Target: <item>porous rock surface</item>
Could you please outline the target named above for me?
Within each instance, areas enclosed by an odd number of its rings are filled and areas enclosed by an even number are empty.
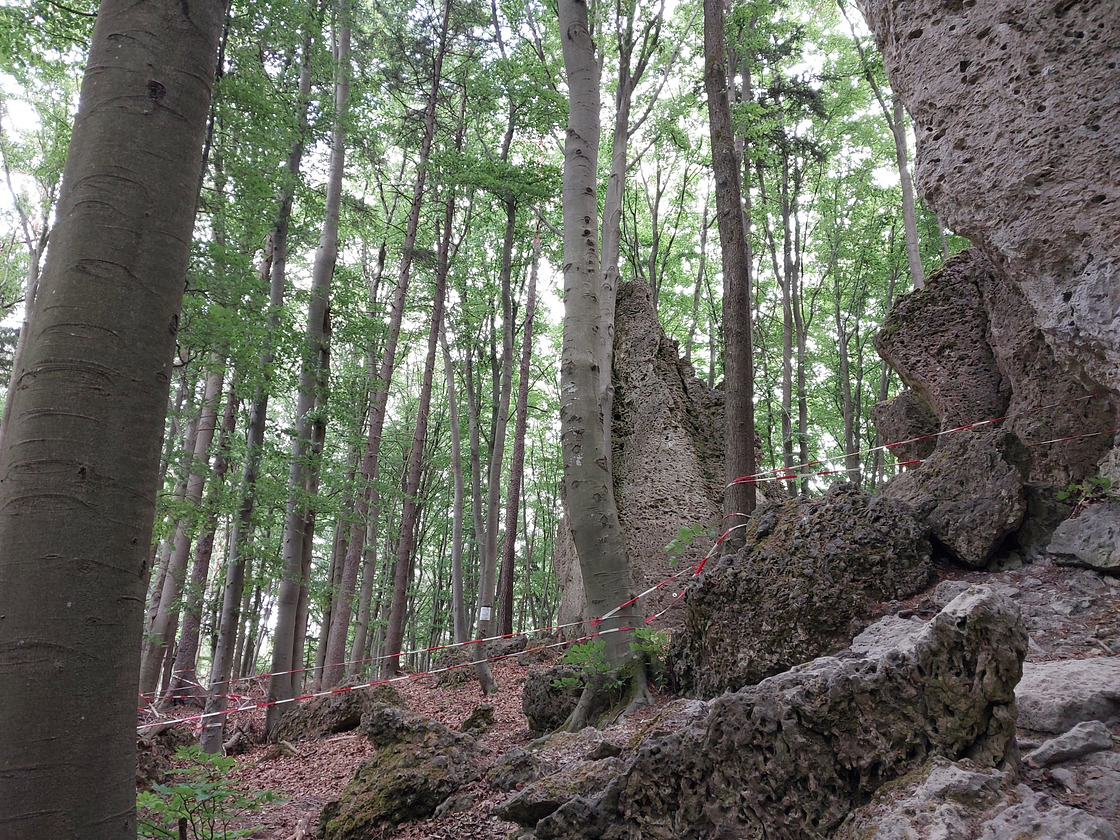
[[[582,689],[574,683],[582,677],[581,668],[572,665],[558,664],[547,668],[531,670],[522,691],[522,710],[526,717],[530,732],[536,735],[542,735],[555,731],[565,722],[577,705]]]
[[[967,760],[955,762],[937,756],[922,767],[881,790],[869,804],[853,811],[831,840],[1028,840],[1114,840],[1116,835],[1106,820],[1062,804],[1023,785],[1016,785],[1012,775],[993,768],[979,768]]]
[[[934,451],[938,440],[933,435],[940,431],[940,420],[916,392],[906,389],[890,400],[873,405],[871,409],[871,419],[883,444],[887,444],[892,455],[900,462],[924,459]]]
[[[1037,315],[1037,322],[1062,364],[1120,393],[1120,229],[1115,220],[1120,201],[1120,86],[1116,82],[1120,56],[1120,21],[1114,0],[946,2],[942,0],[858,0],[880,48],[892,86],[913,118],[917,147],[917,185],[927,203],[950,228],[977,244],[1005,278],[1015,282]]]
[[[793,666],[846,647],[853,634],[852,622],[869,620],[881,612],[881,603],[913,594],[927,586],[931,551],[926,529],[907,506],[885,498],[868,496],[852,485],[838,483],[819,499],[793,501],[758,511],[749,522],[745,545],[737,554],[711,561],[685,601],[683,625],[673,636],[671,658],[674,676],[683,693],[704,698],[750,685]]]
[[[883,441],[905,440],[920,429],[922,405],[935,414],[938,427],[945,430],[1002,417],[1002,426],[1030,446],[1030,479],[1065,485],[1097,472],[1097,463],[1109,449],[1111,436],[1098,433],[1115,426],[1114,406],[1101,386],[1083,382],[1057,360],[1036,323],[1036,315],[1013,281],[1004,279],[978,249],[972,247],[955,256],[928,277],[925,287],[899,298],[875,339],[875,347],[912,390],[873,410],[872,417]],[[890,451],[901,461],[929,455],[901,446]],[[930,449],[950,443],[957,433],[922,443]]]
[[[276,741],[296,741],[320,738],[328,735],[358,729],[363,713],[372,707],[381,704],[403,705],[403,698],[389,685],[380,685],[355,689],[322,696],[294,706],[283,716],[271,740]]]
[[[917,469],[907,471],[893,478],[879,493],[885,498],[908,505],[924,514],[934,539],[956,559],[973,568],[983,567],[1006,539],[1020,527],[1027,509],[1025,484],[1029,468],[1029,454],[1017,437],[1007,430],[986,427],[959,432],[945,438],[934,453]]]
[[[668,337],[658,320],[649,284],[633,281],[619,285],[614,340],[612,452],[616,499],[637,592],[655,586],[688,565],[698,562],[712,542],[698,543],[675,560],[665,549],[682,527],[717,526],[721,518],[724,483],[724,399],[722,391],[709,388],[679,354],[678,342]],[[566,518],[558,530],[553,559],[562,593],[558,622],[562,624],[587,619],[581,571]],[[680,594],[680,586],[665,586],[643,599],[643,611],[649,616],[666,608]],[[760,492],[781,499],[784,494],[776,481],[759,484]],[[662,626],[674,626],[675,612],[666,613]]]
[[[438,722],[390,704],[376,704],[366,709],[361,718],[361,730],[378,750],[373,758],[359,765],[339,800],[327,804],[320,814],[320,834],[323,840],[360,840],[381,835],[383,829],[407,821],[428,818],[462,787],[481,778],[476,740],[472,736],[457,732]]]
[[[573,797],[529,826],[538,840],[626,840],[692,837],[794,840],[831,833],[854,807],[886,783],[919,768],[931,757],[968,758],[983,768],[1014,761],[1014,689],[1027,648],[1027,634],[1015,605],[988,587],[975,587],[954,600],[902,649],[893,649],[881,657],[823,658],[703,704],[680,729],[653,731],[602,789]]]
[[[1098,720],[1106,723],[1120,721],[1120,656],[1107,656],[1087,659],[1073,659],[1037,662],[1029,662],[1024,668],[1023,678],[1016,690],[1019,712],[1019,725],[1026,729],[1055,734],[1064,733],[1080,722]]]
[[[991,348],[986,339],[988,317],[980,291],[972,275],[987,262],[976,253],[964,252],[948,262],[928,279],[926,287],[898,298],[873,341],[879,354],[939,419],[941,428],[947,429],[1003,415],[1009,400],[1009,385],[1004,381]]]
[[[1120,574],[1120,502],[1111,502],[1089,505],[1075,518],[1068,519],[1056,527],[1047,549],[1057,562],[1084,566],[1112,574]]]
[[[1113,745],[1111,732],[1105,724],[1098,720],[1081,722],[1062,735],[1047,741],[1025,756],[1025,760],[1035,766],[1040,767],[1064,762],[1097,752],[1111,749]]]

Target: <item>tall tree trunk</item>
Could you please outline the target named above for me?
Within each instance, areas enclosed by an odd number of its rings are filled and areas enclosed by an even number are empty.
[[[496,624],[495,601],[497,582],[500,494],[512,383],[513,353],[513,313],[511,284],[512,258],[516,225],[516,200],[508,192],[505,197],[506,223],[503,246],[500,288],[502,315],[502,350],[500,376],[495,377],[498,387],[490,449],[485,521],[481,551],[476,638],[481,639],[490,637]],[[475,668],[483,694],[494,694],[498,688],[487,661],[481,655]],[[507,532],[507,539],[511,539],[513,534]]]
[[[325,210],[320,242],[314,259],[306,335],[307,353],[301,366],[296,415],[296,433],[293,441],[283,553],[284,570],[279,597],[273,647],[272,676],[269,682],[269,701],[288,700],[294,696],[299,679],[290,672],[300,666],[294,646],[299,643],[305,624],[299,620],[300,603],[306,583],[305,570],[305,547],[314,518],[311,503],[304,496],[309,479],[317,481],[317,471],[308,459],[312,446],[313,424],[325,421],[322,403],[325,397],[327,371],[324,363],[329,349],[329,300],[338,252],[338,227],[345,160],[345,120],[349,99],[350,49],[349,0],[340,0],[335,62],[334,107],[335,111]],[[267,709],[266,728],[269,733],[274,732],[285,709],[274,704]],[[311,410],[319,403],[317,417]]]
[[[460,424],[454,370],[445,335],[441,330],[440,339],[444,359],[451,440],[451,464],[454,490],[452,520],[451,565],[453,641],[456,645],[466,643],[468,634],[464,594],[463,567],[462,551],[463,547],[463,525],[465,493]]]
[[[444,60],[447,52],[451,9],[450,0],[444,1],[438,47],[433,58],[433,74],[423,118],[424,131],[422,136],[397,280],[380,368],[373,384],[367,445],[362,471],[365,489],[356,508],[356,517],[368,516],[373,530],[380,515],[379,470],[379,457],[392,377],[396,362],[396,352],[409,283],[427,172],[436,126],[436,113]],[[360,659],[370,640],[369,630],[372,619],[372,585],[376,564],[373,546],[376,542],[375,535],[365,544],[369,546],[364,555],[362,585],[352,659]]]
[[[14,370],[9,419],[0,460],[0,612],[5,642],[0,648],[6,695],[0,706],[1,823],[8,838],[80,837],[91,840],[135,837],[135,721],[143,602],[171,368],[196,205],[205,127],[224,11],[222,2],[202,0],[187,7],[165,0],[141,4],[104,0],[95,24],[50,244],[19,369]]]
[[[699,320],[700,303],[704,286],[707,263],[707,244],[710,201],[710,196],[704,200],[700,232],[698,268],[688,332],[685,344],[684,359],[692,365],[692,352],[694,339]]]
[[[513,633],[514,571],[518,512],[523,479],[529,384],[536,299],[536,290],[540,245],[540,230],[538,224],[533,243],[533,257],[528,284],[524,326],[522,337],[518,394],[515,412],[515,428],[510,470],[510,480],[505,518],[506,531],[499,583],[499,633],[505,635]]]
[[[150,631],[159,613],[160,603],[172,552],[174,532],[172,526],[177,522],[170,512],[164,521],[169,533],[161,542],[153,557],[157,564],[149,590],[148,604],[144,629],[145,634]],[[187,409],[190,415],[182,435],[181,458],[179,464],[179,475],[172,493],[172,510],[177,511],[182,509],[187,490],[187,482],[190,475],[191,459],[194,450],[199,418],[193,405],[194,383],[187,384],[184,376],[184,387],[191,391],[191,399]]]
[[[453,194],[449,194],[445,204],[444,229],[438,254],[432,317],[429,331],[427,352],[413,438],[409,456],[397,554],[393,582],[393,593],[386,635],[383,675],[400,674],[400,657],[404,632],[408,586],[415,545],[415,532],[419,510],[419,496],[432,388],[439,335],[442,329],[442,324],[455,203]]]
[[[729,529],[743,523],[755,507],[756,487],[752,480],[736,482],[739,478],[755,476],[756,469],[753,398],[754,384],[751,297],[751,255],[747,232],[749,217],[744,215],[739,161],[736,155],[729,107],[722,0],[704,0],[705,93],[707,98],[716,196],[716,213],[721,242],[724,290],[723,299],[725,402],[725,476],[728,486],[725,495],[725,526]],[[742,542],[741,530],[732,530],[725,544],[730,551]]]
[[[650,59],[658,48],[664,1],[658,13],[652,14],[640,33],[635,32],[634,26],[637,4],[625,7],[621,4],[616,7],[616,38],[619,55],[610,169],[604,197],[602,224],[600,279],[597,297],[600,313],[597,333],[599,400],[602,410],[603,434],[607,443],[605,453],[608,473],[612,472],[611,428],[613,408],[612,363],[621,238],[621,210],[626,177],[628,144],[632,132],[631,115],[634,91],[644,75]],[[600,98],[598,65],[596,61],[595,73],[596,99]],[[590,41],[591,57],[595,63],[595,45]]]
[[[610,445],[603,409],[600,377],[602,320],[596,189],[600,124],[599,119],[600,97],[598,69],[588,25],[588,10],[585,0],[560,0],[558,8],[564,65],[568,82],[570,110],[565,145],[562,187],[563,205],[564,324],[561,363],[561,436],[565,486],[571,529],[583,577],[589,615],[601,619],[610,609],[629,600],[633,588],[625,540],[619,522],[608,456]],[[605,656],[612,667],[620,667],[630,654],[627,632],[612,632],[603,637]],[[619,630],[626,622],[618,616],[592,624],[597,631]]]
[[[185,595],[180,640],[174,664],[173,679],[169,693],[173,696],[199,696],[205,693],[198,682],[197,660],[203,601],[207,585],[218,522],[219,498],[228,469],[230,440],[234,432],[238,402],[235,390],[232,386],[228,393],[207,492],[207,498],[203,506],[204,518],[195,549],[190,578]]]
[[[217,424],[217,403],[223,386],[224,372],[223,362],[217,353],[212,353],[210,361],[211,369],[207,374],[193,451],[189,461],[187,482],[184,500],[189,512],[182,515],[177,523],[172,551],[162,589],[159,609],[145,639],[140,675],[139,694],[146,695],[157,692],[164,660],[174,641],[178,621],[180,601],[190,557],[195,524],[200,510],[208,469],[209,452]]]
[[[289,149],[285,165],[287,181],[281,192],[275,225],[265,244],[259,279],[269,287],[268,328],[265,332],[265,345],[260,356],[260,368],[264,379],[254,390],[246,434],[246,452],[243,464],[237,513],[234,517],[230,539],[231,552],[227,560],[217,647],[210,671],[210,690],[204,711],[215,716],[204,718],[200,744],[206,752],[215,754],[221,751],[230,680],[241,673],[244,657],[245,637],[240,631],[244,586],[251,545],[253,515],[256,502],[256,487],[263,452],[274,350],[271,340],[279,330],[286,286],[287,243],[293,202],[309,127],[308,109],[312,78],[311,52],[312,36],[309,32],[304,39],[298,88],[300,108],[299,132]]]
[[[355,554],[353,569],[354,579],[349,581],[349,596],[343,598],[345,572],[351,546],[355,540],[364,541],[365,524],[355,521],[354,481],[356,477],[359,451],[353,446],[348,462],[344,493],[335,526],[329,571],[330,586],[321,622],[319,642],[317,648],[312,688],[316,691],[335,684],[324,682],[324,670],[328,665],[337,666],[337,674],[331,676],[336,682],[341,679],[345,664],[344,659],[349,626],[350,611],[361,553],[359,549]],[[346,601],[347,619],[339,629],[335,619],[336,611],[340,609],[342,600]],[[368,411],[363,407],[360,424],[364,428],[364,419]],[[337,631],[338,637],[333,644],[337,649],[332,652],[332,637]]]
[[[859,54],[864,74],[880,107],[893,139],[902,195],[902,206],[907,259],[913,287],[919,289],[924,287],[925,279],[920,254],[915,196],[909,166],[905,116],[901,100],[896,93],[892,95],[890,105],[877,79],[843,1],[839,0],[838,5],[852,32],[853,40]]]

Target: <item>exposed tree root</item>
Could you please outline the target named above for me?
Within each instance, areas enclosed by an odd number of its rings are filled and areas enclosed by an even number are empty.
[[[633,656],[618,670],[590,677],[573,711],[561,730],[575,733],[588,726],[599,726],[624,720],[628,714],[645,705],[653,705],[655,701],[649,690],[646,656]]]

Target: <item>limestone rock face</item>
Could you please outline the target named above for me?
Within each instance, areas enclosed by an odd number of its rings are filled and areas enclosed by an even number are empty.
[[[1057,527],[1049,544],[1048,551],[1056,557],[1057,562],[1075,564],[1114,574],[1120,574],[1120,502],[1106,502],[1087,506],[1076,518],[1065,520]]]
[[[748,528],[744,549],[709,566],[685,600],[683,627],[674,634],[671,656],[676,680],[686,694],[709,697],[754,683],[797,664],[846,647],[853,634],[852,622],[874,617],[879,603],[909,596],[928,585],[930,551],[927,530],[907,507],[880,497],[870,497],[851,485],[835,485],[825,496],[807,501],[796,500],[757,512]]]
[[[1078,723],[1095,720],[1110,722],[1120,719],[1120,657],[1101,657],[1081,660],[1063,660],[1028,663],[1024,668],[1023,679],[1016,691],[1019,710],[1019,725],[1027,729],[1058,734],[1066,732]]]
[[[1002,278],[978,249],[968,249],[949,260],[928,278],[926,287],[899,298],[874,341],[877,349],[912,390],[873,410],[872,416],[882,439],[896,442],[920,434],[921,408],[912,404],[930,406],[940,429],[952,429],[984,420],[1006,417],[1001,425],[1030,446],[1030,479],[1064,485],[1096,473],[1098,460],[1108,451],[1110,436],[1097,433],[1116,426],[1113,406],[1100,387],[1089,388],[1058,362],[1037,325],[1037,316],[1014,283]],[[935,445],[946,445],[956,433],[923,443],[929,451],[921,453],[904,446],[891,451],[901,460],[927,456]]]
[[[898,299],[874,340],[877,351],[939,419],[942,430],[1003,415],[1009,401],[1009,387],[1004,381],[991,348],[986,339],[988,316],[974,276],[978,271],[992,271],[980,254],[965,252],[947,263],[929,279],[926,287]]]
[[[559,664],[545,669],[531,669],[522,692],[522,710],[526,717],[530,731],[535,735],[543,735],[554,731],[564,723],[577,705],[581,689],[575,686],[566,687],[553,684],[561,680],[578,680],[582,675],[581,669],[572,665]]]
[[[320,836],[327,840],[363,840],[399,823],[429,817],[460,788],[482,777],[477,765],[478,751],[475,739],[422,716],[414,715],[397,706],[382,704],[368,707],[362,716],[361,729],[378,750],[374,757],[358,766],[339,800],[326,804],[320,816]]]
[[[273,738],[274,741],[294,741],[320,738],[330,734],[358,729],[363,713],[371,706],[384,703],[403,706],[403,701],[400,696],[391,686],[382,685],[323,696],[295,706],[284,715]]]
[[[649,286],[639,281],[619,285],[615,326],[613,461],[616,499],[638,592],[656,584],[675,572],[665,548],[683,526],[718,524],[720,518],[723,482],[723,397],[696,378],[691,366],[679,356],[677,343],[666,336],[657,319]],[[582,577],[567,527],[560,527],[563,536],[555,557],[563,594],[559,620],[560,624],[585,618]],[[642,603],[647,615],[668,607],[678,590],[660,590]]]
[[[649,285],[635,281],[619,285],[615,326],[613,383],[615,388],[612,434],[615,494],[637,592],[644,591],[699,560],[711,544],[698,544],[679,558],[676,566],[665,549],[683,527],[718,525],[722,514],[724,435],[723,393],[709,388],[696,377],[691,365],[680,357],[677,342],[667,337],[658,321]],[[586,619],[582,575],[566,521],[559,527],[553,560],[563,596],[557,621],[562,624]],[[681,591],[679,586],[665,586],[639,602],[643,617],[662,611],[674,601]],[[781,500],[785,495],[777,482],[759,483],[759,492]],[[677,619],[675,610],[666,614],[660,626],[674,626]]]
[[[924,459],[934,451],[937,441],[935,437],[926,437],[936,434],[941,428],[939,418],[914,391],[907,389],[888,401],[875,404],[871,409],[871,419],[883,444],[893,444],[889,451],[901,462]]]
[[[1046,742],[1025,756],[1026,761],[1038,767],[1065,762],[1101,751],[1111,750],[1113,744],[1111,732],[1103,722],[1096,720],[1079,723],[1067,732]]]
[[[1112,840],[1116,835],[1106,820],[1039,795],[1026,786],[1016,786],[1009,774],[993,769],[980,769],[968,761],[952,762],[939,757],[885,789],[868,804],[851,813],[831,840],[962,840],[979,837],[985,840],[1017,840],[1028,837],[1037,840]]]
[[[1062,363],[1117,393],[1120,389],[1120,229],[1115,221],[1120,201],[1120,89],[1115,79],[1120,59],[1120,23],[1113,0],[1026,3],[1012,0],[966,3],[937,0],[860,0],[859,4],[882,52],[890,80],[913,118],[917,143],[917,184],[925,200],[952,229],[977,243],[1003,276],[1015,282],[1035,312],[1042,330]]]
[[[888,651],[880,658],[823,658],[702,705],[707,710],[676,731],[653,730],[619,772],[599,790],[574,797],[532,826],[537,840],[626,840],[694,837],[791,840],[830,835],[853,807],[886,783],[913,771],[937,755],[952,760],[968,758],[983,769],[1014,760],[1015,691],[1027,645],[1027,635],[1015,605],[988,587],[975,587],[954,600],[902,649]]]
[[[880,495],[925,512],[934,538],[962,563],[975,568],[983,567],[1008,536],[1016,531],[1022,523],[1027,507],[1025,481],[1029,467],[1029,455],[1017,437],[1002,429],[985,428],[960,432],[945,438],[937,450],[919,468],[898,475],[882,489]]]

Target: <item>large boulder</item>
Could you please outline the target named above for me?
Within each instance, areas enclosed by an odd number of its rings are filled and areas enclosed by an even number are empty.
[[[339,799],[326,804],[320,816],[320,836],[325,840],[363,840],[399,823],[429,818],[462,787],[481,778],[478,766],[479,750],[475,738],[390,704],[379,704],[366,709],[361,720],[361,729],[377,750],[374,757],[358,766]]]
[[[953,257],[927,279],[926,287],[899,298],[874,340],[877,349],[912,390],[873,410],[872,416],[882,440],[892,442],[914,437],[921,428],[923,407],[934,413],[939,429],[950,430],[995,418],[1030,447],[1030,479],[1062,486],[1096,473],[1098,460],[1109,450],[1110,435],[1097,434],[1114,425],[1113,403],[1096,387],[1090,389],[1057,360],[1036,323],[1037,317],[1015,284],[1001,276],[978,249],[971,248]],[[890,448],[899,461],[928,456],[914,446]],[[947,445],[958,432],[937,439],[917,442],[932,450],[934,444]]]
[[[1085,379],[1120,393],[1120,228],[1115,222],[1120,192],[1120,87],[1116,82],[1120,40],[1114,0],[946,2],[942,0],[858,0],[882,53],[891,85],[912,116],[917,143],[917,184],[926,202],[952,229],[978,245],[1003,277],[1017,284],[1060,363]]]
[[[1058,734],[1066,732],[1078,723],[1095,720],[1108,723],[1120,721],[1120,657],[1096,657],[1091,659],[1030,662],[1024,668],[1023,679],[1016,691],[1019,710],[1019,725],[1027,729]]]
[[[1055,530],[1048,546],[1048,552],[1054,556],[1057,562],[1084,566],[1113,574],[1120,574],[1120,502],[1109,501],[1104,503],[1087,505],[1077,517],[1062,522]]]
[[[675,677],[683,693],[707,697],[755,683],[797,664],[846,647],[861,621],[877,616],[883,602],[904,598],[927,586],[931,548],[926,529],[908,507],[885,498],[868,496],[852,485],[838,484],[818,499],[792,501],[756,512],[747,529],[746,544],[739,552],[710,565],[686,598],[683,625],[673,637],[671,656]]]
[[[939,757],[878,792],[871,803],[852,812],[831,840],[934,840],[981,838],[988,840],[1115,840],[1116,834],[1106,820],[1056,801],[1052,797],[1039,794],[1024,785],[1016,785],[1013,775],[996,769],[978,768],[967,760],[955,762]]]
[[[826,657],[701,705],[704,712],[676,731],[654,730],[625,762],[624,769],[599,790],[574,797],[531,825],[538,840],[664,840],[691,837],[792,840],[829,835],[851,811],[886,783],[910,773],[937,755],[955,761],[966,757],[981,768],[1011,764],[1016,759],[1014,690],[1027,647],[1027,635],[1015,605],[988,587],[975,587],[958,597],[907,642],[877,658]]]
[[[1005,540],[1019,528],[1027,511],[1026,480],[1029,469],[1029,454],[1018,438],[1008,431],[991,427],[959,432],[946,438],[934,453],[917,469],[905,472],[892,479],[880,492],[883,497],[909,505],[925,514],[934,538],[958,560],[971,567],[983,567]]]
[[[285,713],[271,739],[275,741],[295,741],[321,738],[328,735],[357,729],[365,712],[372,707],[381,704],[404,705],[404,701],[396,690],[386,684],[377,686],[356,688],[315,698],[304,703],[296,704]]]
[[[940,430],[940,419],[914,390],[906,389],[890,400],[873,405],[871,409],[871,419],[883,444],[888,445],[890,453],[900,462],[909,462],[924,459],[933,453],[937,443],[936,435]]]
[[[898,298],[873,341],[879,354],[939,419],[943,430],[1004,415],[1010,394],[987,339],[988,315],[974,276],[978,271],[991,271],[983,257],[973,252],[964,252],[948,262],[937,272],[929,277],[926,287]]]
[[[699,541],[676,559],[665,550],[684,527],[718,527],[722,512],[724,480],[724,396],[697,378],[691,364],[680,356],[678,343],[666,335],[659,322],[649,285],[635,280],[619,285],[614,338],[612,453],[616,501],[630,559],[633,582],[638,593],[655,586],[701,558],[713,540]],[[565,517],[558,530],[553,559],[562,594],[558,622],[562,624],[588,619],[581,570]],[[677,585],[663,587],[643,598],[639,607],[644,617],[663,611],[681,592]],[[776,481],[759,484],[760,493],[781,499],[783,491]],[[661,626],[675,626],[676,612],[668,612]]]
[[[529,731],[535,735],[544,735],[554,731],[564,724],[576,706],[582,692],[581,683],[583,672],[578,666],[564,664],[557,664],[545,669],[531,669],[522,690],[522,710],[527,720]]]

